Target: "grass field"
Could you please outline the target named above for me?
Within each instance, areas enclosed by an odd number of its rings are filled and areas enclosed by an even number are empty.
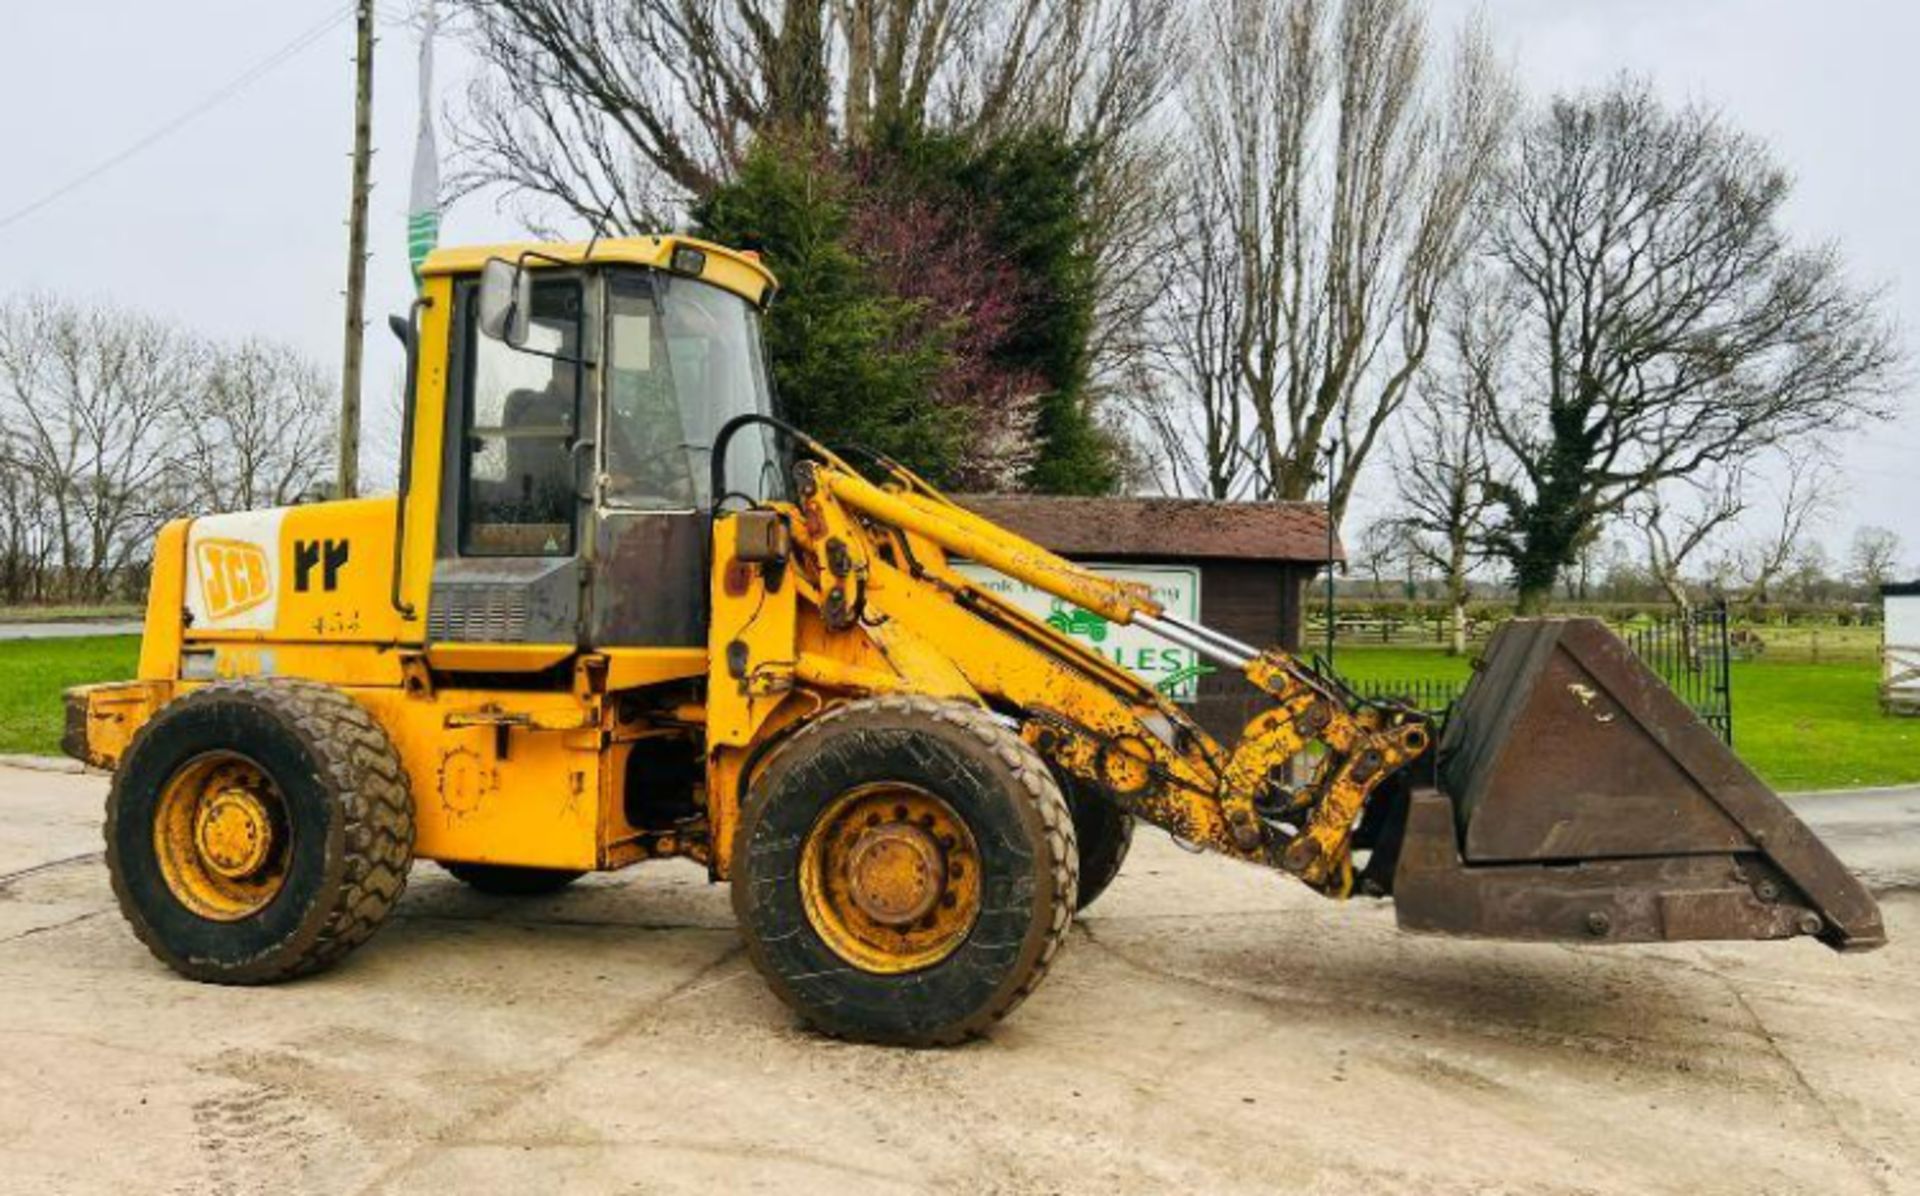
[[[1788,791],[1920,783],[1920,719],[1887,717],[1878,706],[1878,664],[1866,656],[1838,663],[1812,663],[1805,658],[1784,660],[1770,653],[1758,660],[1734,662],[1732,671],[1735,742],[1741,757],[1776,789]],[[1472,674],[1469,660],[1426,649],[1349,647],[1337,651],[1338,671],[1356,681],[1463,681]]]
[[[1743,758],[1774,786],[1783,791],[1920,783],[1920,719],[1887,717],[1877,705],[1877,666],[1868,660],[1820,664],[1764,659],[1733,664],[1735,742]],[[59,692],[68,686],[132,676],[137,655],[137,636],[0,642],[0,753],[56,754],[63,721]],[[1356,680],[1465,680],[1472,672],[1468,659],[1428,649],[1347,647],[1337,653],[1339,671]]]
[[[70,686],[133,676],[140,644],[138,635],[0,642],[0,753],[57,754],[64,721],[61,691]]]

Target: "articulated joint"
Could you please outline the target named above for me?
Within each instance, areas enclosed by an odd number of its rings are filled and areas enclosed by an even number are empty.
[[[1279,707],[1262,713],[1247,725],[1220,780],[1219,801],[1234,840],[1244,851],[1260,847],[1265,833],[1257,807],[1262,796],[1284,791],[1289,782],[1288,765],[1310,743],[1320,739],[1335,715],[1327,700],[1311,690],[1297,690]]]
[[[1323,892],[1343,892],[1350,881],[1350,842],[1356,822],[1370,795],[1387,777],[1425,752],[1431,744],[1430,727],[1423,721],[1410,721],[1363,731],[1354,748],[1322,773],[1304,828],[1285,847],[1278,862],[1283,869]]]

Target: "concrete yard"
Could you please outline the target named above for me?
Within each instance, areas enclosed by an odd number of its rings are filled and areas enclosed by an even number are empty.
[[[479,897],[424,863],[389,928],[332,974],[273,989],[221,989],[178,980],[138,946],[116,912],[98,850],[103,779],[0,768],[0,1193],[504,1192],[1330,1192],[1898,1193],[1920,1191],[1920,802],[1904,795],[1809,800],[1805,808],[1880,888],[1893,945],[1847,958],[1810,943],[1611,950],[1450,942],[1399,935],[1386,905],[1327,903],[1276,875],[1184,852],[1143,831],[1126,872],[1079,926],[1046,985],[989,1042],[922,1054],[839,1044],[798,1030],[742,957],[724,891],[681,864],[589,879],[562,896],[517,902]]]

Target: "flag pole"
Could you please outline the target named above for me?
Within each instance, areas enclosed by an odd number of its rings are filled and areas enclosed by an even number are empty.
[[[433,108],[433,53],[438,21],[436,0],[422,0],[418,72],[418,130],[411,179],[408,210],[408,256],[415,283],[419,283],[421,266],[428,253],[437,245],[441,220],[437,146]]]

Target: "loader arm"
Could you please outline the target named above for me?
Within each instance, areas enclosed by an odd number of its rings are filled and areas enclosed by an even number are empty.
[[[1371,891],[1392,894],[1399,923],[1408,929],[1507,938],[1621,942],[1817,936],[1838,949],[1871,948],[1886,937],[1874,900],[1827,848],[1612,634],[1594,619],[1517,620],[1497,634],[1438,746],[1426,716],[1393,704],[1364,701],[1279,648],[1259,649],[1170,614],[1141,589],[1100,576],[961,508],[894,463],[880,461],[891,479],[878,485],[811,442],[812,458],[795,465],[793,500],[717,518],[709,683],[709,811],[716,872],[730,868],[730,825],[758,758],[832,702],[892,692],[978,703],[1003,717],[1056,770],[1183,842],[1287,872],[1328,897],[1352,891],[1357,827],[1386,782],[1432,751],[1438,765],[1399,785],[1378,815],[1388,850],[1368,862]],[[972,581],[949,562],[968,559],[1112,621],[1141,627],[1243,676],[1273,701],[1225,746],[1152,686]]]
[[[876,485],[836,461],[803,461],[796,469],[797,501],[790,514],[798,568],[785,601],[796,603],[791,677],[773,682],[763,668],[754,684],[876,693],[890,687],[975,700],[1019,720],[1022,735],[1056,767],[1112,797],[1130,812],[1192,844],[1286,870],[1320,891],[1343,896],[1352,883],[1350,836],[1367,800],[1383,780],[1430,747],[1430,728],[1416,713],[1358,703],[1283,650],[1259,650],[1169,614],[1147,594],[1084,569],[951,503],[901,470],[889,486]],[[1242,674],[1274,699],[1274,707],[1253,720],[1229,751],[1154,688],[972,582],[948,564],[952,556],[974,561],[1118,623],[1134,624]],[[732,652],[736,689],[757,665],[740,659],[772,596],[734,570],[715,595],[716,629],[738,625],[750,635],[714,645],[717,660]]]

